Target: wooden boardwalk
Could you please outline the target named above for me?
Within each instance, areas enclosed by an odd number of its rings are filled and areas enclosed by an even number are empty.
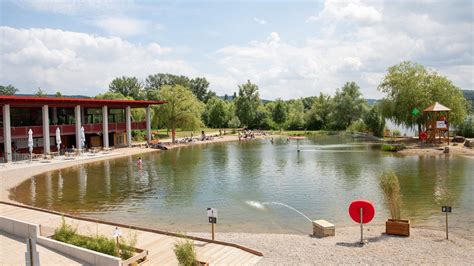
[[[259,262],[262,257],[253,254],[240,248],[205,241],[193,240],[196,250],[197,256],[200,261],[208,262],[212,265],[253,265]],[[181,238],[160,233],[131,229],[137,233],[137,248],[148,250],[148,256],[143,265],[178,265],[173,249],[175,244],[183,239]],[[28,208],[21,207],[3,203],[0,203],[0,215],[41,225],[41,235],[45,236],[49,236],[53,234],[55,228],[61,224],[61,215]],[[112,225],[99,223],[66,217],[66,222],[77,227],[78,231],[83,234],[100,234],[111,237],[116,226]],[[120,227],[123,236],[128,237],[130,229],[124,227]]]

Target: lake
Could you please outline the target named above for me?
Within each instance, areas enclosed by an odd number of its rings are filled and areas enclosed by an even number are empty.
[[[366,199],[374,202],[376,213],[373,223],[383,223],[389,215],[377,180],[382,171],[393,170],[399,177],[403,201],[402,218],[410,219],[413,225],[443,229],[445,216],[441,213],[441,205],[451,205],[454,211],[450,216],[450,224],[454,231],[462,232],[467,229],[471,235],[474,222],[474,161],[469,158],[453,156],[404,156],[380,151],[380,144],[361,142],[339,136],[324,136],[307,139],[301,142],[301,152],[297,153],[295,140],[287,143],[286,138],[277,138],[272,145],[268,139],[198,145],[103,161],[51,172],[37,176],[20,184],[12,190],[10,196],[13,200],[34,206],[106,220],[181,232],[208,231],[210,227],[207,221],[206,207],[218,208],[217,232],[312,233],[311,225],[304,217],[292,209],[268,202],[284,203],[295,208],[313,220],[325,219],[339,226],[356,225],[348,216],[348,207],[351,201],[357,199]],[[142,168],[137,167],[138,156],[143,158]]]

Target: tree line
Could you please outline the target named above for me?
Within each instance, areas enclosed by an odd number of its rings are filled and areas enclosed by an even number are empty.
[[[420,111],[436,101],[451,108],[450,123],[454,125],[463,124],[470,109],[469,104],[463,96],[461,89],[455,86],[450,80],[434,71],[416,63],[406,61],[389,68],[377,89],[385,94],[384,98],[371,105],[362,96],[360,87],[354,82],[347,82],[337,90],[334,96],[322,93],[316,96],[287,100],[278,99],[264,103],[260,98],[258,85],[248,81],[238,86],[232,96],[217,97],[216,93],[209,89],[209,82],[203,77],[190,78],[185,76],[162,73],[150,75],[143,81],[135,77],[118,77],[111,81],[108,92],[97,95],[96,98],[109,99],[163,100],[168,103],[153,107],[152,128],[166,128],[172,130],[178,128],[189,130],[205,126],[213,128],[238,128],[286,130],[352,130],[372,133],[377,136],[383,136],[386,117],[398,124],[410,127],[422,127],[425,117],[412,111],[416,109]],[[144,110],[136,109],[132,114],[135,120],[142,120],[145,114]],[[16,93],[15,88],[1,86],[0,93]]]

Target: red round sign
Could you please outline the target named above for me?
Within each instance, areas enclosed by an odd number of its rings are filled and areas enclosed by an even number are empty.
[[[360,215],[360,211],[362,208],[362,221],[364,224],[370,222],[373,218],[375,214],[375,210],[374,206],[370,201],[364,200],[355,200],[350,204],[349,209],[349,213],[351,217],[355,222],[360,223],[361,218]]]

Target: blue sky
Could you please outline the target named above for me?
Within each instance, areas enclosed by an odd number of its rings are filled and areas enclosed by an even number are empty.
[[[434,69],[452,80],[458,87],[472,90],[474,82],[473,51],[473,1],[366,1],[358,0],[336,1],[135,1],[65,1],[59,0],[37,1],[21,0],[16,1],[1,1],[1,63],[0,84],[13,84],[24,93],[35,92],[39,86],[50,94],[60,90],[63,94],[80,94],[93,96],[106,90],[110,81],[117,76],[135,76],[143,80],[150,74],[165,72],[193,77],[204,76],[211,82],[210,88],[220,95],[233,93],[239,85],[249,79],[259,85],[261,97],[268,99],[280,97],[285,99],[315,95],[321,92],[332,94],[347,81],[357,81],[364,95],[370,99],[384,96],[376,90],[387,68],[404,60],[412,60]]]

